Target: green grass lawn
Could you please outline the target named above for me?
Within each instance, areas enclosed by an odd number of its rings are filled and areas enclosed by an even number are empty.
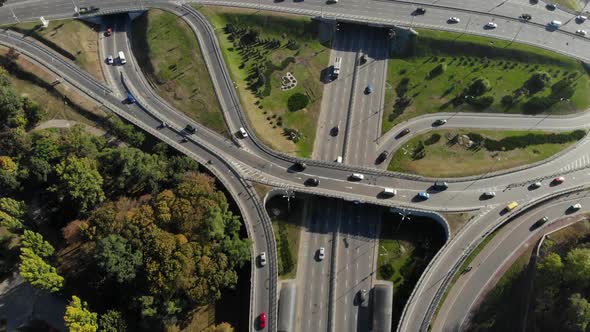
[[[279,220],[273,220],[273,228],[277,245],[277,250],[280,266],[284,266],[284,262],[283,255],[279,254],[284,250],[288,250],[293,260],[293,266],[290,270],[283,269],[279,275],[281,279],[291,279],[295,278],[297,270],[297,266],[300,232],[300,226],[291,223]],[[285,232],[286,237],[281,235],[281,232]]]
[[[463,111],[467,112],[478,111],[505,113],[563,114],[587,109],[590,105],[590,78],[581,64],[577,61],[555,53],[531,46],[478,36],[447,32],[426,30],[420,30],[414,46],[410,46],[406,54],[393,56],[388,63],[383,125],[382,132],[386,132],[399,123],[427,113]],[[481,95],[494,97],[491,106],[478,108],[464,102],[452,103],[461,94],[477,79],[487,79],[491,88]],[[558,101],[547,107],[535,107],[528,109],[525,104],[533,97],[548,97],[551,93],[551,86],[563,79],[570,81],[574,91],[572,96],[563,101]],[[533,94],[520,89],[534,72],[546,72],[550,78],[543,89]],[[402,90],[398,89],[407,79],[405,97],[411,101],[405,108],[396,101]],[[447,68],[437,76],[429,73],[440,64]],[[502,104],[503,96],[513,96],[514,100],[511,104]]]
[[[388,280],[394,282],[394,288],[399,287],[404,281],[401,270],[406,264],[411,263],[411,259],[415,248],[414,244],[409,241],[394,239],[381,239],[379,242],[379,249],[377,278],[381,280]],[[391,264],[394,272],[392,276],[389,278],[383,274],[381,267],[387,264]]]
[[[257,135],[274,149],[299,156],[307,157],[311,156],[324,85],[320,81],[320,72],[327,67],[329,59],[329,49],[321,44],[317,37],[318,23],[310,18],[250,10],[194,6],[206,16],[214,27],[233,80],[239,93],[242,104]],[[231,34],[225,29],[228,24],[245,31],[256,31],[259,41],[247,47],[239,46],[243,38],[231,40]],[[287,99],[297,93],[306,94],[311,102],[303,109],[294,112],[287,109]],[[281,81],[288,71],[298,80],[296,87],[286,91],[281,90]],[[267,83],[258,89],[251,89],[250,84],[257,80],[257,75],[252,76],[257,67],[262,68]],[[287,138],[283,130],[288,128],[298,130],[301,138],[296,142]],[[274,39],[280,41],[279,48],[270,48],[264,41]],[[287,48],[288,40],[294,41],[298,47]]]
[[[395,153],[389,165],[387,170],[431,177],[460,177],[487,173],[515,167],[536,162],[547,158],[561,151],[576,141],[560,144],[538,144],[506,151],[489,151],[484,148],[478,149],[468,148],[465,144],[457,143],[453,138],[458,136],[474,133],[496,141],[509,137],[515,137],[530,134],[548,135],[548,132],[538,131],[505,131],[483,130],[437,130],[429,133],[420,135],[412,139],[398,150]],[[418,146],[423,143],[425,152],[424,157],[416,160],[415,152]],[[439,141],[428,146],[428,141],[434,133],[440,135]]]
[[[553,0],[552,2],[558,5],[558,7],[562,8],[566,8],[577,11],[580,11],[582,7],[579,1],[577,0]],[[588,0],[585,0],[585,3],[588,3]]]
[[[278,263],[278,274],[281,279],[292,279],[296,277],[301,224],[303,216],[304,205],[304,201],[300,199],[291,199],[290,206],[285,198],[278,196],[271,199],[267,202],[267,210],[272,217],[272,223],[276,244]],[[277,211],[280,214],[276,215]]]
[[[15,24],[6,26],[38,40],[62,54],[66,55],[73,60],[76,64],[90,73],[99,80],[104,81],[101,65],[102,59],[99,58],[98,47],[98,26],[87,22],[76,20],[59,20],[55,21],[50,21],[48,28],[42,30],[39,21]]]
[[[228,135],[222,112],[196,37],[188,25],[180,18],[173,14],[158,10],[151,10],[133,21],[133,50],[141,68],[156,88],[156,92],[175,107],[196,121],[221,134]]]

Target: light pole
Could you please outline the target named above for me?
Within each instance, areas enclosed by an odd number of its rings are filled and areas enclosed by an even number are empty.
[[[287,199],[288,207],[288,215],[290,212],[290,200],[293,196],[294,198],[294,192],[290,190],[285,190],[285,194],[281,196]]]

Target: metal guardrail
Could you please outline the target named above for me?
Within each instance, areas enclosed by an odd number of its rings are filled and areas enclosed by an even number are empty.
[[[428,308],[421,323],[419,331],[427,331],[436,310],[442,297],[445,293],[452,279],[469,256],[484,240],[496,230],[537,206],[545,203],[550,200],[578,191],[586,189],[583,185],[546,195],[535,201],[523,206],[519,209],[507,215],[487,230],[474,242],[465,250],[460,258],[448,272],[442,282]],[[397,330],[398,332],[402,331],[402,323],[408,319],[404,316],[407,314],[408,306],[415,295],[416,291],[423,282],[424,277],[432,266],[436,259],[443,250],[450,242],[443,247],[431,261],[425,270],[422,275],[405,305]]]
[[[347,111],[347,116],[346,120],[345,133],[342,156],[343,161],[345,161],[348,154],[348,148],[350,137],[349,133],[352,123],[352,113],[353,113],[356,94],[357,88],[357,80],[359,69],[358,62],[358,58],[359,52],[357,51],[355,55],[354,62],[355,62],[351,85],[352,87],[352,92],[349,99],[349,103]]]

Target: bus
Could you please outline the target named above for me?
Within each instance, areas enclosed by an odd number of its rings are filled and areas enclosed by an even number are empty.
[[[122,65],[126,63],[126,59],[124,53],[121,51],[118,52],[118,53],[120,64],[122,64]]]
[[[335,60],[333,68],[333,79],[339,78],[338,77],[340,72],[342,59],[341,57],[336,57]]]

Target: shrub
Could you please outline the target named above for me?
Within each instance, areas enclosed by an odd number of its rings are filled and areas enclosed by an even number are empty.
[[[500,140],[496,140],[484,138],[484,146],[489,151],[494,151],[511,150],[519,148],[523,148],[531,145],[548,144],[562,144],[582,139],[587,133],[583,130],[575,130],[575,131],[563,133],[537,134],[532,133],[524,135],[506,137]]]
[[[467,103],[479,110],[482,110],[490,106],[491,106],[494,101],[494,97],[492,96],[481,96],[483,97],[475,98],[471,98],[467,99]]]
[[[470,95],[475,96],[480,96],[482,95],[491,89],[491,85],[489,81],[485,78],[481,78],[476,80],[472,83],[468,89],[467,93]]]
[[[523,109],[530,114],[536,114],[542,112],[550,107],[558,101],[551,97],[541,97],[535,96],[529,100],[523,105]]]
[[[575,91],[574,87],[572,86],[571,81],[564,79],[562,79],[556,83],[551,87],[552,93],[551,91],[551,96],[556,99],[568,99],[572,97],[574,95]]]
[[[508,107],[507,108],[513,105],[515,101],[515,100],[514,96],[510,95],[506,95],[501,98],[501,103],[504,107]]]
[[[537,93],[538,92],[544,89],[546,85],[550,82],[550,77],[548,73],[544,72],[536,72],[532,74],[532,76],[525,82],[525,86],[527,87],[531,94]]]
[[[436,66],[430,71],[429,76],[431,78],[433,78],[442,74],[447,69],[447,65],[445,63],[441,63]]]
[[[393,276],[394,272],[393,266],[392,265],[388,263],[388,264],[383,265],[380,267],[380,271],[383,278],[385,279],[389,279]]]
[[[309,101],[309,99],[307,95],[300,93],[296,93],[289,97],[289,98],[287,102],[288,109],[293,112],[304,108],[308,105]]]
[[[440,142],[441,135],[437,133],[433,133],[428,139],[424,141],[424,144],[427,145],[431,145],[437,143],[439,140]]]
[[[426,153],[424,143],[421,141],[419,141],[413,152],[412,157],[414,160],[418,160],[424,158]]]

